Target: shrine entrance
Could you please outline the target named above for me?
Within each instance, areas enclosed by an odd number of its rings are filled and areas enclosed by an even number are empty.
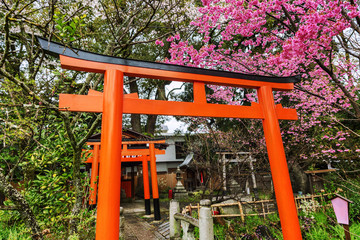
[[[300,81],[300,77],[270,77],[204,69],[160,63],[124,59],[97,54],[75,49],[70,49],[56,43],[38,38],[43,50],[59,55],[62,68],[73,70],[100,73],[104,73],[104,93],[82,95],[60,94],[59,105],[60,110],[69,111],[102,112],[102,133],[101,142],[102,146],[99,190],[98,199],[96,234],[96,240],[110,239],[119,239],[120,176],[121,172],[121,162],[116,160],[121,158],[121,151],[122,129],[122,117],[123,113],[204,117],[243,118],[262,119],[264,132],[278,209],[284,239],[301,239],[301,233],[282,140],[279,124],[279,120],[297,120],[296,109],[285,109],[279,104],[275,105],[273,97],[273,91],[291,91],[294,87],[294,83]],[[193,82],[194,102],[175,102],[156,100],[139,99],[137,95],[132,94],[124,95],[123,90],[123,75],[133,77],[140,77],[172,81]],[[205,84],[257,89],[258,103],[253,103],[249,106],[242,106],[215,104],[206,103]]]
[[[148,163],[150,162],[151,183],[152,189],[154,216],[154,220],[160,220],[160,214],[159,195],[157,178],[156,159],[156,155],[166,154],[164,149],[166,148],[165,140],[142,139],[138,140],[132,139],[126,142],[123,138],[121,146],[121,159],[117,159],[117,161],[121,161],[122,166],[125,164],[131,165],[135,163],[141,163],[142,165],[143,185],[144,189],[145,211],[145,215],[151,215],[150,197],[149,172]],[[99,180],[100,182],[98,171],[100,163],[101,149],[101,141],[90,141],[85,143],[93,149],[89,150],[84,150],[83,154],[90,154],[85,163],[91,163],[91,173],[89,197],[89,205],[95,205],[97,202],[97,187]],[[134,184],[133,183],[133,175],[132,177],[130,186],[125,187],[126,190],[129,190],[127,194],[133,197]],[[121,184],[121,188],[123,188],[123,184]]]

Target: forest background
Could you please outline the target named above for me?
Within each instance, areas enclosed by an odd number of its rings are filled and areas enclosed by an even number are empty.
[[[8,214],[9,221],[23,227],[35,239],[44,237],[47,228],[59,235],[59,239],[77,237],[85,238],[88,232],[84,226],[93,224],[95,220],[93,213],[84,207],[83,200],[88,179],[80,170],[82,162],[81,152],[88,137],[100,131],[101,114],[59,112],[58,107],[58,93],[84,94],[90,89],[102,91],[103,75],[62,70],[57,59],[44,53],[39,47],[35,36],[40,36],[66,45],[112,56],[152,61],[163,61],[168,63],[251,74],[279,76],[301,75],[302,81],[295,86],[295,90],[287,93],[274,93],[277,103],[297,109],[300,120],[292,122],[284,121],[280,123],[290,171],[297,188],[305,192],[308,187],[304,171],[321,168],[330,165],[341,170],[327,183],[333,188],[341,187],[349,191],[348,195],[354,202],[353,217],[359,220],[360,201],[357,197],[359,190],[358,178],[360,151],[359,59],[360,15],[358,2],[350,0],[299,0],[295,1],[275,0],[259,1],[255,0],[199,1],[170,0],[140,1],[105,0],[101,1],[4,1],[0,2],[0,109],[0,190],[8,199],[7,204],[16,206],[18,210]],[[268,168],[265,144],[260,121],[232,119],[203,119],[183,118],[190,125],[189,131],[198,135],[188,148],[195,153],[200,164],[218,161],[210,152],[217,148],[249,152],[258,159],[256,168]],[[165,90],[169,82],[135,78],[125,78],[125,91],[130,94],[136,92],[143,98],[191,101],[192,86],[184,84],[181,94]],[[245,105],[257,100],[255,90],[207,86],[208,102]],[[132,115],[125,118],[124,127],[154,136],[165,117]]]

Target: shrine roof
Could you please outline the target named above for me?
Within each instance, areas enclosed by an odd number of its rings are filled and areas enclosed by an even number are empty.
[[[154,62],[122,58],[99,54],[75,48],[71,48],[55,42],[49,41],[46,39],[39,37],[38,36],[38,40],[43,50],[51,55],[61,55],[74,58],[96,62],[114,64],[126,66],[147,68],[152,69],[168,71],[187,73],[213,76],[230,78],[250,80],[263,82],[284,83],[297,83],[301,79],[299,75],[286,77],[267,76],[259,75],[246,74],[234,72],[200,68],[185,66],[175,65],[166,63]]]
[[[137,132],[129,129],[123,129],[122,132],[122,141],[133,141],[140,140],[138,141],[150,140],[154,140],[154,139],[148,136]],[[100,141],[101,137],[101,133],[97,133],[89,137],[88,140],[89,142],[93,141],[94,142]]]
[[[122,132],[122,142],[140,142],[149,141],[149,142],[153,141],[164,140],[164,138],[152,138],[148,136],[129,129],[123,129]],[[101,133],[98,133],[93,135],[88,138],[87,142],[92,142],[96,143],[101,141]],[[169,146],[165,143],[155,143],[155,148],[158,149],[165,149]],[[132,143],[131,149],[143,149],[146,144],[142,143],[143,144],[139,144],[133,145]]]

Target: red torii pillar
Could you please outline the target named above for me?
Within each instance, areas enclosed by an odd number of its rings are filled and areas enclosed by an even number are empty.
[[[104,91],[103,96],[83,96],[64,94],[60,96],[59,109],[71,111],[103,112],[102,129],[102,137],[101,141],[103,146],[101,155],[102,163],[100,174],[96,236],[96,240],[111,239],[118,239],[119,233],[120,177],[121,168],[120,161],[115,161],[121,157],[121,150],[117,147],[121,142],[121,133],[122,113],[144,114],[190,116],[262,119],[277,203],[284,239],[298,240],[302,238],[285,155],[278,120],[280,119],[293,120],[297,119],[296,109],[283,109],[280,105],[274,105],[273,91],[288,91],[293,89],[293,83],[299,81],[299,77],[290,77],[286,78],[248,75],[221,71],[217,71],[141,61],[117,58],[76,50],[76,52],[56,43],[49,44],[45,39],[39,39],[42,47],[46,50],[60,55],[62,67],[73,70],[101,73],[105,73]],[[194,89],[194,102],[172,102],[123,97],[123,74],[133,76],[174,81],[192,82]],[[258,89],[259,103],[254,103],[250,106],[236,106],[206,103],[205,84]]]
[[[144,194],[145,206],[145,215],[150,215],[151,213],[150,195],[149,182],[149,176],[148,161],[143,159],[142,164],[143,170],[142,168],[143,174]]]

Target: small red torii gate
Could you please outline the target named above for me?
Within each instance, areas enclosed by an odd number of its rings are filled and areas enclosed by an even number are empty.
[[[152,140],[148,140],[138,141],[123,141],[122,144],[121,158],[121,162],[142,162],[143,172],[143,185],[144,189],[145,211],[145,215],[151,215],[150,198],[149,175],[148,166],[148,162],[150,162],[151,181],[154,209],[154,220],[160,220],[161,216],[160,217],[159,195],[157,178],[156,161],[156,155],[165,154],[165,150],[156,149],[155,144],[165,144],[165,140]],[[91,171],[90,187],[89,196],[89,205],[93,205],[96,204],[97,195],[98,175],[98,167],[100,162],[101,148],[100,150],[101,142],[87,142],[86,144],[93,147],[93,149],[83,151],[84,154],[91,154],[84,163],[91,163],[92,166]],[[127,145],[138,145],[140,144],[147,144],[150,146],[148,148],[138,149],[129,149]]]
[[[119,238],[119,222],[121,161],[115,161],[121,157],[121,151],[122,129],[122,113],[207,117],[242,118],[262,119],[264,132],[280,220],[284,239],[302,239],[294,198],[279,125],[279,119],[288,120],[297,120],[297,114],[295,109],[285,109],[279,104],[275,105],[273,97],[273,91],[289,91],[293,89],[293,84],[301,80],[299,76],[291,77],[270,77],[204,69],[160,63],[124,59],[92,53],[76,49],[70,49],[59,44],[38,38],[41,46],[45,51],[59,55],[62,68],[73,70],[100,73],[104,73],[104,93],[91,95],[80,95],[60,94],[59,109],[66,111],[103,112],[102,125],[102,135],[101,139],[102,149],[101,157],[102,163],[99,176],[101,180],[99,185],[96,232],[96,240],[113,240]],[[134,94],[123,95],[123,75],[134,77],[140,77],[172,81],[193,82],[194,102],[177,102],[140,99]],[[249,106],[238,106],[206,103],[205,84],[257,89],[259,103],[253,103]]]

